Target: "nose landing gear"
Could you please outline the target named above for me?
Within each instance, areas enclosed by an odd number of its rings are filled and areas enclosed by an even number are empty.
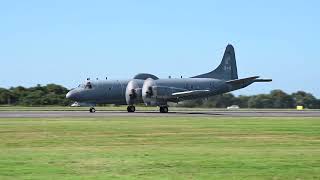
[[[129,112],[135,112],[135,106],[131,106],[133,105],[129,106],[128,105],[127,110]]]
[[[94,107],[91,107],[89,110],[90,113],[95,113],[96,111]]]

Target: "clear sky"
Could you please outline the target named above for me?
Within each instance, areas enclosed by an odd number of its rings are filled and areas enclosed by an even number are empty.
[[[235,46],[238,67],[239,77],[260,75],[264,78],[272,78],[274,82],[267,84],[256,84],[235,94],[245,94],[267,93],[273,89],[282,89],[290,93],[299,90],[304,90],[315,94],[320,98],[320,34],[320,1],[270,0],[266,1],[238,0],[221,1],[215,0],[200,1],[172,0],[152,1],[148,0],[84,1],[77,0],[25,1],[1,1],[0,6],[0,87],[8,87],[21,85],[30,87],[38,84],[57,83],[70,88],[76,86],[87,77],[96,78],[122,79],[131,78],[139,72],[147,72],[155,74],[161,78],[197,75],[214,69],[220,62],[226,45],[230,43]]]

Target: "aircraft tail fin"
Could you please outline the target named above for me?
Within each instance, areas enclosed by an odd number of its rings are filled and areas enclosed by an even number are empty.
[[[219,66],[214,70],[208,73],[199,75],[191,78],[211,78],[220,79],[228,81],[231,80],[238,79],[237,67],[236,62],[234,47],[233,46],[229,44],[226,48],[223,58]]]

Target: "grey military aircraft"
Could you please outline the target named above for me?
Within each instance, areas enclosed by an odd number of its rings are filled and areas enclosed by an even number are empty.
[[[90,104],[91,106],[89,111],[93,113],[95,110],[94,106],[97,104],[105,104],[128,105],[127,110],[129,112],[135,112],[135,104],[144,104],[148,106],[158,106],[161,113],[168,113],[168,102],[172,102],[177,103],[181,101],[202,98],[206,98],[244,88],[256,82],[269,82],[273,80],[269,79],[259,79],[259,76],[248,77],[242,79],[238,79],[237,67],[234,49],[232,45],[228,45],[223,56],[221,63],[216,69],[208,73],[203,74],[188,78],[176,78],[160,79],[154,75],[144,73],[136,75],[133,79],[125,80],[101,80],[91,81],[89,78],[85,83],[80,85],[76,88],[67,93],[66,98],[83,103]]]

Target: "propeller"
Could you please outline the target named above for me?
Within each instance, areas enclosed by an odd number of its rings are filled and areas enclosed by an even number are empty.
[[[126,88],[126,94],[125,92],[126,101],[128,105],[132,105],[136,103],[138,103],[138,101],[141,101],[141,88],[139,88],[138,80],[131,80],[128,84]]]
[[[131,93],[129,95],[130,99],[132,99],[132,100],[137,98],[137,94],[135,89],[131,89]]]
[[[149,89],[146,91],[147,97],[149,97],[153,96],[153,91],[151,86],[147,88]]]

